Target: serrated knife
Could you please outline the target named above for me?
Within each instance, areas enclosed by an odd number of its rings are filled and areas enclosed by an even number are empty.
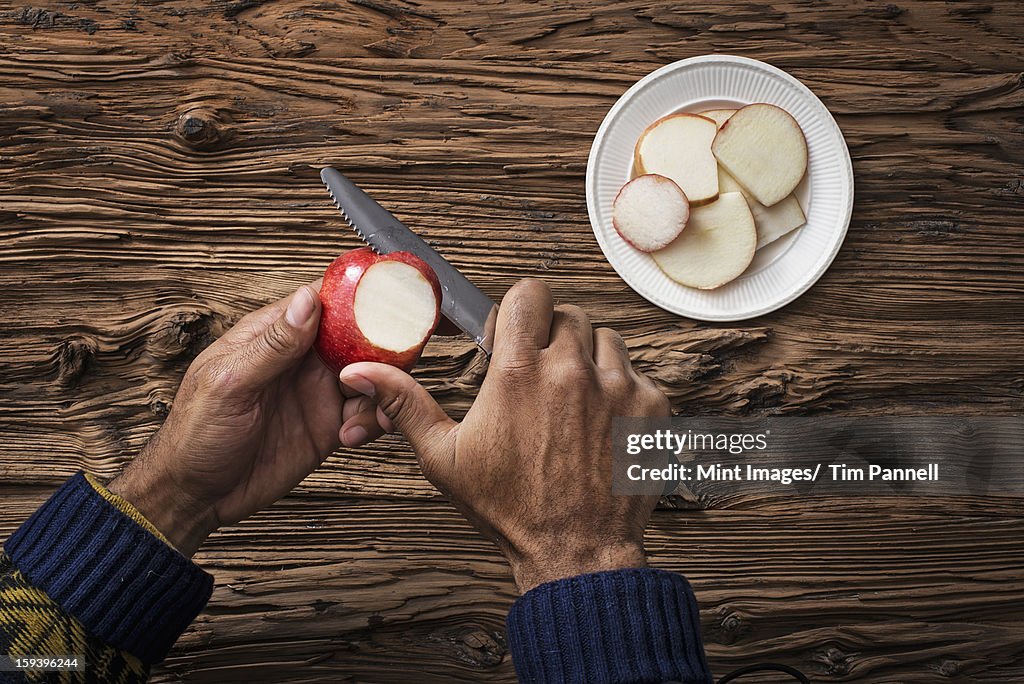
[[[492,350],[493,334],[497,311],[495,303],[427,243],[336,169],[328,167],[321,170],[321,178],[341,214],[357,235],[380,255],[400,251],[411,252],[428,264],[434,270],[442,289],[442,313],[453,323],[472,338],[489,356]]]

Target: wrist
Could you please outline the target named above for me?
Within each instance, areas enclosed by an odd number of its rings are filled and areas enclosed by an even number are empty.
[[[108,490],[126,500],[164,536],[169,543],[183,555],[187,557],[193,556],[204,541],[217,527],[216,515],[212,507],[196,500],[182,491],[169,475],[153,472],[143,467],[135,468],[133,463],[107,486]]]
[[[509,560],[518,589],[523,594],[542,584],[584,574],[606,571],[646,567],[646,557],[642,544],[620,543],[574,550],[565,548],[557,548],[557,544],[541,552],[521,554],[509,554]]]

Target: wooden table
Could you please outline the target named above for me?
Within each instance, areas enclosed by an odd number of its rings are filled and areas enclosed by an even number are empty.
[[[0,13],[0,531],[5,538],[62,480],[80,468],[112,477],[160,425],[190,359],[244,313],[318,276],[336,253],[359,244],[330,205],[316,175],[321,164],[342,167],[496,298],[521,277],[544,277],[562,301],[582,304],[595,321],[621,330],[639,367],[660,381],[680,411],[733,414],[1020,414],[1024,403],[1024,177],[1024,5],[1017,2],[565,2],[168,0],[21,4],[2,1]],[[649,529],[651,563],[687,574],[698,594],[710,661],[717,673],[762,659],[794,663],[822,682],[1024,681],[1024,515],[1019,499],[793,501],[768,496],[659,509]],[[213,537],[196,559],[217,577],[212,601],[154,677],[157,682],[343,681],[382,682],[513,681],[502,622],[515,591],[500,556],[422,478],[405,442],[391,437],[367,449],[335,454],[287,500]],[[605,262],[588,225],[582,182],[591,139],[607,109],[632,82],[669,61],[716,51],[757,57],[790,71],[823,98],[844,131],[854,160],[858,198],[850,233],[833,267],[812,290],[780,312],[736,325],[707,325],[666,314],[635,295]],[[480,377],[474,345],[459,338],[431,344],[418,374],[455,416],[467,409]]]

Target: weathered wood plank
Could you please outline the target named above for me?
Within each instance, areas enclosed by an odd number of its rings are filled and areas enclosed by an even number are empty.
[[[895,3],[726,2],[686,3],[633,0],[612,3],[590,0],[568,3],[545,0],[533,3],[465,3],[452,0],[418,3],[401,0],[351,0],[337,3],[238,1],[133,3],[123,1],[99,3],[50,3],[46,6],[0,5],[0,31],[24,51],[50,50],[57,46],[70,55],[96,51],[97,40],[103,39],[106,52],[185,49],[272,58],[316,56],[332,57],[453,58],[480,60],[509,59],[524,61],[613,61],[625,64],[661,63],[711,51],[755,55],[789,69],[805,66],[845,67],[855,63],[867,68],[964,72],[1024,70],[1019,23],[1024,14],[1016,3],[902,1]]]
[[[883,681],[934,682],[939,672],[986,682],[985,671],[1020,664],[1024,632],[1018,616],[1024,609],[1024,579],[1019,572],[1019,559],[1024,553],[1024,520],[896,509],[882,500],[863,503],[857,516],[838,516],[790,501],[760,511],[658,512],[647,539],[653,565],[686,573],[701,598],[703,627],[716,673],[765,658],[798,664],[817,681]],[[317,675],[337,681],[399,681],[417,671],[453,681],[512,681],[503,639],[503,617],[515,594],[507,570],[494,548],[475,534],[451,507],[443,503],[389,503],[337,498],[289,499],[248,521],[214,535],[197,559],[217,577],[217,588],[210,606],[185,635],[157,681],[244,681],[258,667],[262,677],[296,682]],[[12,496],[0,514],[0,531],[14,527],[44,496],[39,490]]]

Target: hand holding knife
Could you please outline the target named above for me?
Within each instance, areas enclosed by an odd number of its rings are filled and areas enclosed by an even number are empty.
[[[398,251],[411,252],[428,264],[434,271],[440,283],[442,291],[441,309],[444,316],[472,338],[489,356],[492,349],[494,328],[497,314],[497,305],[421,238],[380,205],[355,184],[335,169],[328,167],[321,170],[321,178],[345,220],[372,249],[382,255]]]

